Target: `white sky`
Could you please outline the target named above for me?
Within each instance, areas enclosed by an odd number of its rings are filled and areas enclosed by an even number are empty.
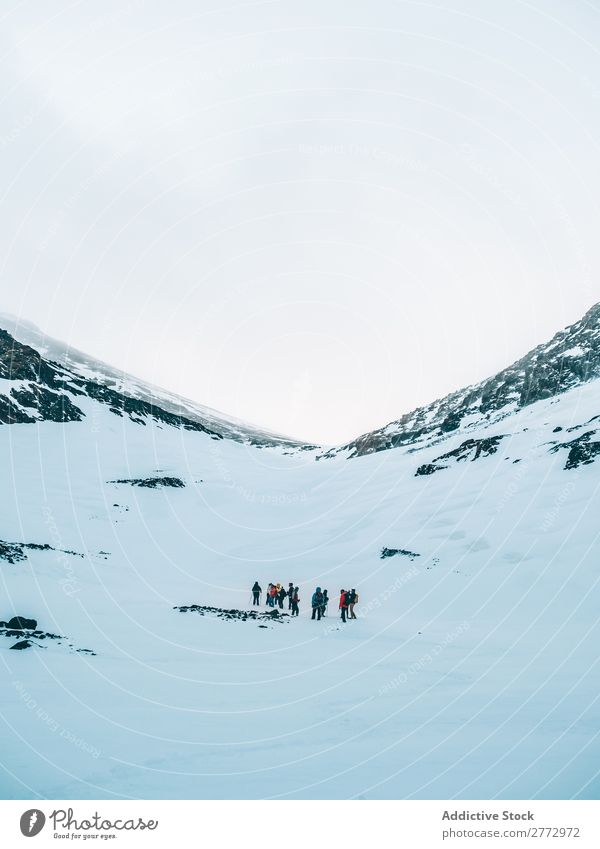
[[[0,15],[0,307],[37,323],[43,330],[125,370],[238,417],[303,438],[334,444],[386,423],[413,407],[493,373],[580,315],[598,299],[600,173],[600,6],[581,0],[409,2],[317,0],[228,3],[224,0],[19,3],[6,0]]]

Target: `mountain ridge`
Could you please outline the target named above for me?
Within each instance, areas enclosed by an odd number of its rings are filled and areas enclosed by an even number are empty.
[[[0,424],[33,423],[37,421],[69,422],[82,420],[86,414],[76,405],[77,396],[86,395],[96,401],[107,404],[116,415],[128,415],[135,423],[144,424],[148,417],[168,425],[204,432],[215,439],[227,438],[261,447],[280,447],[296,450],[311,450],[318,447],[242,421],[150,384],[43,334],[35,325],[0,313],[0,379],[11,382],[10,386],[0,387]],[[11,326],[12,333],[1,326]]]
[[[0,424],[27,423],[43,420],[62,422],[79,421],[86,415],[77,405],[77,396],[84,395],[107,405],[117,415],[128,415],[135,423],[144,424],[149,417],[164,424],[203,432],[214,439],[228,438],[257,447],[279,447],[290,450],[320,451],[315,459],[328,459],[343,453],[352,458],[400,447],[416,450],[453,434],[492,424],[537,401],[549,398],[600,377],[600,302],[590,308],[581,319],[555,333],[549,341],[542,343],[496,374],[414,409],[380,428],[367,432],[348,442],[328,449],[248,424],[143,381],[46,336],[33,324],[0,314],[0,326],[14,323],[13,333],[0,329],[0,378],[11,382],[11,386],[0,387]]]
[[[600,302],[590,308],[581,319],[557,332],[548,342],[540,344],[510,365],[484,380],[455,391],[426,405],[420,406],[378,429],[370,431],[343,445],[329,450],[318,458],[325,459],[346,451],[351,458],[404,446],[418,446],[434,438],[441,439],[463,429],[468,430],[498,421],[511,413],[538,401],[555,396],[572,388],[600,377]]]

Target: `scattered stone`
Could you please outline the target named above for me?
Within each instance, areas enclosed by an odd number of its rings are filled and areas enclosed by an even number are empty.
[[[263,611],[231,609],[226,609],[209,606],[192,604],[194,605],[175,606],[173,609],[177,610],[183,613],[190,612],[194,612],[203,616],[207,615],[222,619],[246,621],[248,620],[257,621],[282,621],[290,618],[289,614],[282,611],[276,608],[268,611]]]
[[[42,631],[37,628],[37,620],[20,616],[15,616],[7,622],[0,622],[0,636],[21,638],[19,642],[9,648],[21,650],[33,646],[40,646],[38,641],[47,640],[56,640],[60,646],[65,638],[64,636]],[[69,644],[71,650],[95,656],[95,652],[89,649],[75,649],[73,645]]]
[[[73,556],[83,557],[83,554],[70,550],[55,549],[50,545],[46,543],[42,544],[36,543],[23,543],[7,542],[0,539],[0,558],[13,565],[18,562],[25,561],[27,558],[26,550],[47,551],[56,551]]]
[[[181,488],[185,487],[185,483],[180,478],[174,477],[150,477],[143,479],[123,479],[108,481],[109,483],[120,484],[128,484],[132,486],[136,486],[146,488],[150,488],[154,489],[162,487]]]

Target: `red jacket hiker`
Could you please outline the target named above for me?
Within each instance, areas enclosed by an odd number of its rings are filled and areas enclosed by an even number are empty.
[[[346,614],[348,605],[347,602],[347,596],[345,590],[340,590],[339,608],[341,611],[341,618],[343,622],[346,622]]]

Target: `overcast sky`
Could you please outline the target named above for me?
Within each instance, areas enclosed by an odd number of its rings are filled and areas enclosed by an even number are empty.
[[[585,0],[390,2],[383,0],[295,0],[231,3],[226,0],[20,3],[5,0],[0,25],[0,171],[0,310],[21,315],[51,334],[120,368],[238,417],[302,438],[333,444],[378,426],[419,405],[494,372],[581,315],[599,297],[600,233],[600,6]]]

